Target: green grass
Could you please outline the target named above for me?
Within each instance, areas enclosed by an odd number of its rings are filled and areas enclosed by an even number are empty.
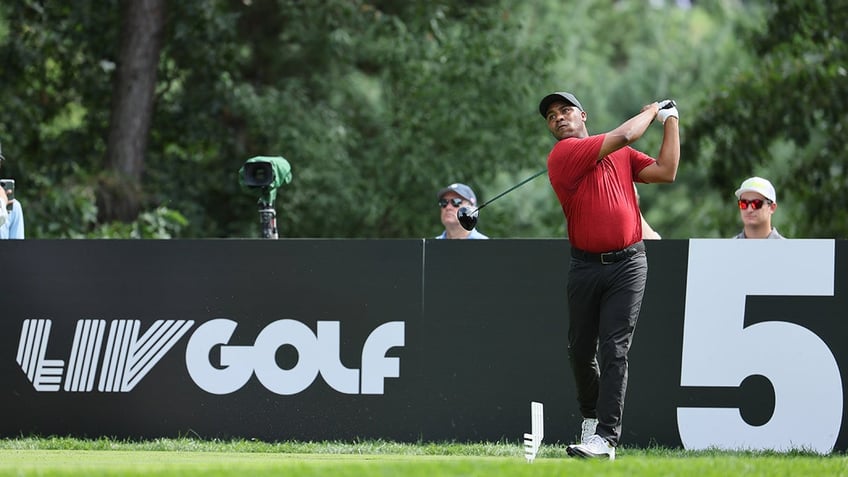
[[[85,440],[66,438],[20,438],[0,441],[0,476],[287,476],[401,476],[408,477],[467,476],[693,476],[700,477],[759,476],[805,476],[809,475],[848,476],[848,456],[840,453],[828,456],[799,452],[785,454],[762,452],[687,451],[661,448],[641,449],[620,449],[616,462],[578,460],[567,457],[564,446],[544,444],[535,462],[528,465],[523,456],[523,449],[518,443],[430,443],[408,444],[382,441],[342,442],[291,442],[269,443],[242,440],[226,441],[207,441],[191,439],[162,439],[135,442],[105,439]]]

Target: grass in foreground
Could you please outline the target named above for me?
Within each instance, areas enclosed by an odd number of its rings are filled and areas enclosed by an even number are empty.
[[[522,446],[516,443],[430,443],[408,444],[382,441],[342,442],[313,442],[207,441],[191,439],[160,439],[136,442],[105,439],[85,440],[66,438],[20,438],[0,441],[0,475],[31,476],[284,476],[387,476],[402,475],[406,477],[523,475],[654,476],[726,477],[730,475],[770,476],[775,475],[811,475],[848,476],[848,456],[841,454],[822,456],[803,452],[785,454],[750,452],[690,451],[661,448],[639,449],[621,448],[616,462],[576,460],[568,457],[564,446],[544,444],[535,462],[529,465],[524,459]]]

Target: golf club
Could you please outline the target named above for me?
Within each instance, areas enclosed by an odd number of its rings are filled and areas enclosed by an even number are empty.
[[[469,231],[473,230],[476,226],[478,219],[478,214],[479,210],[506,194],[514,190],[535,178],[547,172],[547,169],[545,168],[496,196],[480,205],[471,212],[468,207],[462,207],[457,210],[457,218],[463,228]]]

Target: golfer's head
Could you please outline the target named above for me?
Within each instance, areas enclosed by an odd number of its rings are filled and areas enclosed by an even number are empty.
[[[586,130],[585,126],[586,114],[581,104],[573,94],[566,92],[557,92],[545,96],[541,101],[539,107],[539,112],[545,118],[547,126],[552,135],[558,140],[564,139],[568,137],[582,137],[586,135]]]
[[[776,193],[772,184],[767,180],[760,177],[752,177],[745,180],[735,192],[737,199],[741,218],[744,224],[753,226],[762,225],[770,225],[771,221],[771,216],[777,208]]]

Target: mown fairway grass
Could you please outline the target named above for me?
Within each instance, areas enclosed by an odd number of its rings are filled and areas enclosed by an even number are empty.
[[[141,442],[66,439],[62,438],[0,440],[0,476],[287,476],[407,476],[414,477],[459,476],[689,476],[702,477],[757,476],[848,476],[848,456],[841,454],[826,456],[803,453],[694,452],[668,449],[622,449],[616,462],[575,460],[567,457],[564,446],[545,446],[534,463],[528,464],[523,457],[523,449],[518,443],[442,444],[433,443],[405,444],[377,441],[357,443],[264,443],[253,441],[205,441],[189,439],[165,439]]]

